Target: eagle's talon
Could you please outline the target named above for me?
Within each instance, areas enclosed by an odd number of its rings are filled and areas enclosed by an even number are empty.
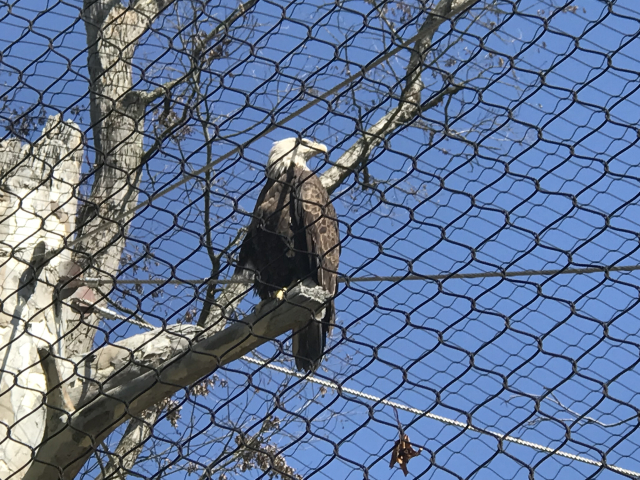
[[[284,301],[287,292],[287,288],[282,288],[275,293],[275,298],[280,301]]]

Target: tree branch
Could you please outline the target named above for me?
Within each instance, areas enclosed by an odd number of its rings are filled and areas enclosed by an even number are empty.
[[[362,132],[362,137],[342,155],[335,165],[322,175],[321,180],[326,189],[331,193],[352,173],[356,172],[362,164],[369,156],[372,150],[400,127],[405,125],[414,120],[417,115],[440,103],[445,96],[457,93],[463,87],[454,85],[446,88],[422,106],[421,97],[424,86],[421,77],[425,67],[426,56],[431,47],[434,34],[445,21],[450,19],[479,2],[481,0],[441,0],[430,12],[415,38],[415,42],[411,50],[411,54],[406,71],[406,83],[399,100],[399,104],[385,115],[365,132]]]
[[[118,271],[131,216],[130,212],[138,203],[144,128],[145,104],[124,101],[133,89],[132,64],[138,42],[159,15],[173,0],[137,0],[129,6],[107,0],[85,0],[82,15],[86,28],[88,51],[88,68],[90,80],[90,114],[96,158],[90,174],[93,178],[90,197],[78,216],[79,230],[75,240],[67,242],[67,246],[74,245],[73,263],[112,276]],[[69,319],[66,338],[70,352],[78,354],[91,350],[99,318],[95,315],[78,316],[65,305],[62,314]],[[81,234],[101,226],[106,232],[101,236]]]
[[[98,475],[95,480],[114,479],[119,479],[124,480],[136,461],[142,450],[144,444],[152,434],[154,425],[161,412],[161,408],[149,408],[141,413],[139,418],[135,418],[131,419],[114,453],[112,454],[103,472]]]
[[[360,165],[366,160],[373,149],[391,135],[399,128],[405,125],[410,119],[404,119],[403,105],[397,107],[383,117],[364,133],[362,138],[346,151],[335,164],[320,177],[322,183],[329,193],[334,192],[352,173],[356,173]],[[442,90],[419,107],[418,111],[422,113],[438,105],[445,97],[453,95],[463,89],[464,85],[452,85]],[[411,119],[416,118],[414,114]]]
[[[202,38],[191,54],[192,58],[197,59],[201,57],[210,42],[223,32],[227,32],[231,26],[249,10],[255,6],[259,0],[250,0],[244,3],[241,3],[230,15],[208,34]],[[135,95],[137,100],[146,105],[148,105],[154,101],[167,95],[172,89],[188,80],[193,75],[195,70],[188,70],[182,77],[167,82],[148,92],[136,91],[132,91],[130,95]]]
[[[159,367],[166,361],[186,351],[194,338],[202,329],[193,325],[181,324],[153,330],[129,337],[114,344],[104,346],[92,354],[70,357],[62,376],[69,386],[68,393],[76,409],[86,405],[97,397],[102,392],[111,390]]]
[[[216,282],[211,280],[207,286],[207,290],[202,309],[198,322],[199,326],[217,331],[222,329],[230,318],[231,314],[249,290],[253,281],[253,272],[239,272],[235,271],[232,280],[239,282],[237,285],[230,285],[221,292],[216,300],[213,295],[216,290]],[[246,228],[241,228],[238,232],[235,239],[215,258],[219,259],[222,254],[227,252],[241,242],[246,232]]]
[[[325,290],[316,286],[298,285],[289,292],[285,302],[281,303],[275,300],[263,304],[258,313],[251,314],[243,320],[208,338],[201,335],[185,339],[183,350],[174,352],[165,363],[156,369],[149,369],[141,375],[114,388],[103,387],[104,394],[96,398],[69,416],[67,423],[60,431],[54,432],[44,441],[24,479],[61,478],[70,480],[76,475],[88,457],[104,438],[131,415],[137,415],[162,399],[169,396],[265,343],[300,326],[301,319],[308,319],[310,311],[315,312],[322,308],[329,296]],[[155,342],[139,344],[138,349],[155,349]],[[117,348],[116,344],[102,349]]]

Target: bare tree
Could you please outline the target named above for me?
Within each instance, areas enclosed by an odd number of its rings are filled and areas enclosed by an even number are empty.
[[[246,218],[229,235],[223,248],[215,238],[216,201],[212,196],[215,169],[279,127],[292,128],[290,120],[318,110],[355,110],[353,132],[344,136],[321,182],[333,193],[351,177],[364,193],[378,182],[367,169],[379,157],[379,147],[410,124],[433,138],[434,133],[464,139],[451,125],[431,126],[422,114],[462,93],[471,79],[456,77],[457,71],[442,65],[468,29],[501,14],[493,3],[476,0],[440,0],[436,2],[368,2],[367,18],[378,26],[379,37],[373,42],[382,51],[362,61],[347,46],[338,72],[329,77],[312,76],[306,81],[281,84],[283,98],[293,97],[301,107],[288,116],[268,112],[250,128],[241,143],[219,133],[235,112],[218,113],[216,92],[224,82],[233,82],[233,70],[224,69],[259,37],[261,25],[278,22],[256,10],[260,2],[253,0],[231,9],[202,2],[85,0],[80,16],[86,30],[90,121],[87,129],[58,115],[50,116],[40,137],[26,144],[15,138],[0,143],[2,278],[0,409],[0,477],[7,479],[74,478],[111,433],[126,421],[120,444],[100,473],[100,478],[122,478],[132,468],[169,398],[248,352],[294,328],[301,309],[320,309],[325,298],[313,285],[295,288],[285,304],[272,303],[247,316],[235,311],[250,286],[238,281],[221,288],[221,272],[229,268]],[[112,280],[136,263],[126,259],[127,238],[137,213],[191,180],[197,188],[194,194],[202,199],[202,241],[210,261],[210,277],[201,296],[195,295],[197,325],[175,322],[159,327],[114,299],[117,295],[135,299],[136,293],[114,289]],[[181,176],[157,191],[145,191],[154,176],[147,170],[170,143],[181,165]],[[107,318],[135,324],[148,330],[113,342],[95,340]],[[205,165],[190,165],[188,152],[192,141],[202,142]],[[206,475],[237,464],[238,456],[202,467]],[[157,37],[169,60],[141,53]],[[278,454],[246,459],[272,467]],[[336,45],[350,34],[335,24]],[[243,438],[245,452],[259,437]],[[373,110],[366,106],[370,98],[378,99]],[[433,81],[425,88],[425,70]],[[81,198],[81,185],[88,193]]]

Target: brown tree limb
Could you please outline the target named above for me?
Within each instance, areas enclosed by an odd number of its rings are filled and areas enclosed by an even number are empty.
[[[132,62],[139,39],[147,32],[156,18],[173,0],[137,0],[128,7],[112,0],[85,0],[82,14],[86,30],[88,50],[88,68],[90,79],[90,115],[96,155],[94,166],[92,191],[78,218],[79,233],[73,247],[74,251],[73,261],[86,270],[114,276],[120,267],[120,260],[131,215],[121,218],[121,213],[131,210],[137,203],[141,176],[139,168],[143,152],[143,140],[145,104],[124,101],[127,94],[133,90]],[[75,354],[87,352],[92,348],[93,340],[100,318],[95,315],[80,316],[68,307],[63,307],[63,315],[69,319],[67,340],[69,350]],[[99,225],[107,228],[103,235],[82,236],[82,231],[92,230]]]

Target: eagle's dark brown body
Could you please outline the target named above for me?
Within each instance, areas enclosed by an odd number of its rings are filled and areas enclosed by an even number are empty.
[[[255,289],[261,300],[272,298],[276,292],[308,277],[333,295],[337,292],[337,274],[340,250],[338,222],[327,192],[316,175],[307,168],[293,162],[275,178],[269,178],[257,201],[252,220],[240,252],[240,267],[255,270]],[[327,335],[335,321],[335,311],[332,299],[328,304],[323,318],[311,319],[308,324],[293,334],[293,352],[298,370],[314,371],[322,358]]]

